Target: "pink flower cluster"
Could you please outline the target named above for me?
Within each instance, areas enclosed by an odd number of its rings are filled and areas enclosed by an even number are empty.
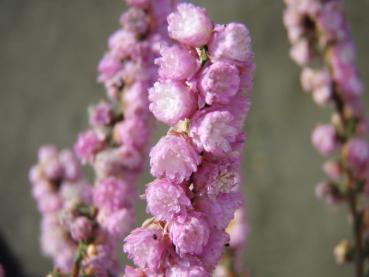
[[[186,3],[178,5],[176,11],[168,15],[168,29],[170,37],[174,40],[174,45],[166,45],[160,49],[161,56],[156,62],[159,66],[159,79],[149,91],[150,109],[156,118],[171,127],[167,135],[159,140],[150,153],[151,174],[157,179],[147,185],[145,193],[147,204],[147,210],[153,217],[145,222],[142,227],[136,229],[125,239],[124,250],[139,269],[127,267],[125,276],[210,276],[221,257],[225,247],[229,245],[229,236],[225,230],[232,219],[236,210],[243,205],[243,197],[238,190],[240,161],[245,136],[242,130],[250,105],[249,96],[243,93],[244,89],[251,90],[254,66],[249,30],[243,24],[233,23],[225,25],[213,25],[205,9]]]
[[[89,109],[89,118],[90,128],[79,135],[74,147],[74,152],[83,164],[91,164],[95,172],[95,187],[85,187],[80,193],[88,193],[88,197],[79,199],[67,205],[61,195],[67,189],[68,199],[72,197],[68,184],[79,181],[80,172],[76,161],[67,160],[66,154],[53,154],[54,148],[40,151],[40,165],[31,171],[31,179],[34,184],[34,194],[42,214],[49,213],[53,215],[43,219],[42,227],[44,231],[42,237],[47,254],[56,260],[54,274],[69,274],[73,277],[80,276],[115,276],[119,270],[116,254],[117,242],[127,234],[133,226],[135,217],[134,204],[136,197],[135,187],[138,176],[142,170],[148,142],[150,118],[149,114],[148,89],[156,78],[158,66],[153,62],[159,54],[159,45],[165,43],[168,38],[164,20],[174,6],[174,0],[141,1],[132,0],[127,2],[129,9],[120,18],[121,28],[112,34],[108,42],[108,50],[98,66],[99,75],[97,80],[104,85],[109,99],[102,101]],[[71,245],[68,249],[64,244]]]
[[[341,0],[331,0],[327,1],[309,0],[300,1],[292,0],[286,0],[287,9],[283,18],[288,31],[288,35],[292,44],[291,55],[294,60],[303,67],[301,78],[302,85],[305,90],[311,92],[314,100],[320,105],[333,105],[336,110],[331,123],[318,125],[312,133],[312,143],[321,155],[328,156],[335,154],[336,150],[341,150],[343,158],[350,170],[355,174],[355,179],[366,182],[369,187],[369,145],[364,137],[368,132],[369,128],[368,121],[364,114],[362,96],[363,86],[355,64],[355,48],[351,36],[350,29],[344,17],[342,4]],[[333,188],[343,174],[343,163],[338,160],[331,160],[324,165],[324,171],[332,182],[324,182],[319,184],[317,188],[317,194],[330,202],[338,202],[334,200],[341,200],[340,191]],[[315,68],[311,66],[316,59],[321,60],[322,66]]]
[[[102,102],[90,109],[90,129],[80,134],[74,148],[76,153],[84,164],[88,162],[93,165],[96,176],[95,187],[93,193],[92,204],[98,211],[96,219],[98,225],[105,233],[104,239],[99,241],[95,248],[99,252],[83,262],[84,267],[93,267],[90,273],[100,276],[113,268],[111,256],[115,253],[117,242],[130,231],[135,221],[134,202],[136,198],[136,191],[135,187],[137,179],[143,168],[149,134],[149,106],[147,92],[157,75],[157,66],[153,63],[159,53],[158,46],[166,41],[167,37],[162,27],[164,23],[162,17],[167,15],[172,8],[172,0],[161,0],[156,3],[152,1],[127,1],[130,7],[120,18],[122,28],[112,34],[108,43],[108,50],[100,62],[98,69],[99,73],[98,81],[104,84],[110,101]]]
[[[33,167],[30,172],[30,180],[32,184],[32,193],[42,217],[41,220],[41,245],[44,255],[50,257],[54,261],[54,265],[64,271],[69,271],[72,265],[78,241],[73,240],[74,237],[70,238],[69,233],[62,222],[63,213],[81,201],[86,201],[90,198],[89,187],[81,178],[80,165],[72,152],[68,150],[58,151],[56,147],[51,145],[47,145],[40,148],[38,155],[38,164]]]
[[[363,276],[363,245],[366,245],[361,217],[361,210],[359,198],[362,193],[368,193],[369,183],[369,145],[367,139],[369,128],[368,120],[364,113],[364,108],[362,96],[363,85],[355,65],[356,53],[349,26],[343,12],[343,0],[285,0],[287,7],[284,17],[284,21],[292,47],[290,53],[293,60],[303,68],[301,79],[303,88],[310,93],[317,104],[323,106],[331,105],[335,109],[330,124],[319,124],[312,133],[312,143],[321,155],[334,157],[323,165],[323,170],[327,176],[327,180],[318,184],[316,188],[316,195],[331,204],[348,202],[355,229],[355,247],[354,252],[356,267],[356,276]],[[346,259],[342,255],[336,256],[339,263]],[[342,245],[348,245],[347,243],[339,244],[338,249],[343,249]],[[348,247],[344,247],[345,251],[344,256],[348,253]],[[335,254],[343,252],[336,250]]]

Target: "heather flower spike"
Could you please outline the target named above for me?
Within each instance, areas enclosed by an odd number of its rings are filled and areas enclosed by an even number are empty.
[[[240,167],[241,155],[245,139],[242,129],[250,107],[249,93],[244,90],[251,90],[254,66],[250,35],[248,30],[243,24],[235,23],[224,25],[213,24],[205,9],[186,3],[178,5],[175,11],[168,16],[168,27],[169,35],[173,40],[173,45],[163,45],[160,51],[161,57],[155,60],[159,67],[158,79],[149,91],[150,110],[156,119],[170,126],[168,133],[157,142],[150,152],[151,173],[156,179],[147,185],[144,196],[147,202],[147,210],[153,217],[144,222],[142,226],[134,230],[126,237],[123,250],[133,262],[137,268],[126,266],[125,276],[185,276],[211,277],[223,254],[225,259],[238,257],[228,254],[237,252],[242,246],[245,239],[247,226],[241,209],[244,203],[240,190]],[[236,274],[236,266],[230,274]]]
[[[127,0],[129,8],[120,18],[122,27],[111,35],[108,42],[108,49],[98,66],[98,81],[104,85],[108,98],[89,109],[89,118],[90,128],[80,134],[74,146],[74,152],[82,164],[91,165],[95,173],[94,186],[88,186],[82,178],[79,163],[73,153],[69,151],[60,152],[53,146],[41,147],[39,154],[39,163],[31,170],[30,177],[33,186],[32,190],[42,216],[42,229],[41,242],[44,254],[53,259],[55,267],[49,276],[92,277],[118,276],[121,272],[116,254],[118,243],[131,229],[135,221],[134,201],[136,200],[136,185],[138,176],[142,171],[148,143],[150,115],[149,111],[148,88],[152,86],[158,72],[158,67],[154,62],[159,55],[160,45],[164,45],[168,39],[164,19],[173,8],[174,0],[143,1]],[[179,192],[174,192],[179,196],[178,205],[189,205]],[[129,268],[125,271],[139,276],[139,272]],[[191,111],[185,110],[185,117]]]
[[[327,124],[321,124],[316,127],[312,135],[312,143],[321,155],[332,157],[322,166],[327,178],[318,184],[315,191],[317,196],[330,204],[341,204],[345,203],[348,205],[352,224],[354,241],[350,242],[346,240],[341,241],[334,250],[337,263],[342,264],[352,262],[355,266],[356,276],[360,277],[368,275],[367,267],[368,239],[367,235],[369,228],[365,216],[368,212],[368,208],[362,205],[361,198],[368,197],[369,179],[369,146],[367,138],[368,134],[368,120],[363,111],[364,106],[362,96],[363,86],[355,64],[356,53],[349,26],[345,18],[343,8],[343,0],[285,0],[287,6],[284,16],[284,22],[287,28],[288,37],[292,45],[290,54],[293,60],[302,67],[301,81],[303,88],[311,94],[314,101],[321,106],[330,106],[334,109],[331,122]]]

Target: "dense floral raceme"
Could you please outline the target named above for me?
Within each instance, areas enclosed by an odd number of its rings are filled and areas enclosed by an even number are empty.
[[[368,120],[363,111],[363,85],[355,65],[356,53],[349,26],[343,12],[343,0],[285,0],[287,7],[284,16],[284,20],[292,47],[290,53],[293,60],[302,67],[301,81],[303,88],[311,94],[315,102],[321,106],[333,106],[333,113],[330,124],[318,124],[312,135],[312,143],[321,155],[332,157],[322,167],[328,179],[319,183],[316,188],[316,195],[331,204],[347,203],[350,209],[350,214],[354,227],[354,240],[353,244],[346,241],[341,242],[334,250],[338,263],[354,261],[356,269],[356,276],[364,276],[364,261],[368,252],[368,226],[362,218],[367,208],[361,206],[361,198],[368,196],[369,180],[369,146],[367,138],[369,127]]]
[[[72,163],[65,152],[59,153],[52,147],[41,148],[39,164],[31,172],[34,194],[43,217],[42,222],[42,243],[45,253],[54,259],[55,269],[49,276],[91,276],[101,277],[116,276],[121,273],[117,260],[116,251],[118,244],[131,229],[135,221],[134,202],[137,198],[136,187],[137,179],[144,166],[144,157],[147,153],[150,120],[148,91],[157,77],[159,66],[155,64],[155,59],[159,57],[160,45],[166,45],[168,38],[165,18],[174,8],[175,0],[127,0],[128,9],[120,18],[121,28],[113,33],[108,40],[108,49],[98,66],[98,81],[104,85],[108,98],[89,108],[89,120],[90,128],[80,133],[74,147],[74,152],[82,164],[92,166],[95,174],[94,186],[87,186],[82,190],[77,190],[80,186],[80,170],[74,156]]]
[[[240,163],[245,137],[242,129],[250,107],[249,92],[252,88],[252,80],[254,67],[249,30],[243,24],[235,23],[220,25],[213,24],[205,9],[186,3],[178,5],[175,11],[168,16],[168,27],[169,35],[174,41],[172,45],[163,45],[160,50],[161,57],[155,61],[159,66],[158,80],[149,90],[150,110],[157,120],[170,126],[168,133],[157,142],[150,152],[151,173],[156,179],[147,185],[144,197],[147,202],[147,212],[153,216],[127,236],[123,247],[124,251],[138,268],[126,267],[125,276],[172,276],[195,277],[213,276],[213,272],[224,252],[232,244],[236,250],[243,244],[246,226],[240,209],[244,201],[239,189],[240,177]],[[234,217],[238,223],[231,226],[227,234],[226,229]]]
[[[38,155],[38,163],[30,170],[30,180],[32,184],[32,194],[37,203],[38,209],[42,216],[41,227],[41,235],[40,240],[43,254],[53,259],[55,267],[67,272],[71,269],[75,253],[79,239],[75,240],[73,236],[69,236],[69,228],[65,226],[63,218],[64,212],[75,210],[76,205],[81,202],[89,202],[91,197],[90,188],[86,182],[81,177],[80,166],[78,160],[71,151],[67,150],[59,151],[55,146],[47,145],[40,148]],[[89,236],[82,229],[78,235]],[[76,222],[70,222],[72,225]]]

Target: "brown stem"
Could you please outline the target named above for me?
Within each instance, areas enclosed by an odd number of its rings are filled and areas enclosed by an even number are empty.
[[[72,277],[78,277],[80,269],[80,261],[76,259],[73,265],[71,276]]]
[[[361,215],[360,211],[358,207],[358,197],[356,187],[358,181],[347,166],[345,166],[345,173],[347,182],[348,194],[347,200],[351,216],[353,220],[353,232],[355,247],[355,267],[356,277],[362,277],[364,272],[364,259],[363,242],[361,220]],[[343,126],[344,132],[342,139],[342,144],[344,144],[348,141],[350,136],[348,128],[349,128],[348,120],[345,115],[344,107],[344,103],[337,92],[334,88],[333,97],[335,107],[338,113]],[[341,158],[344,162],[345,158],[343,152],[341,154]]]

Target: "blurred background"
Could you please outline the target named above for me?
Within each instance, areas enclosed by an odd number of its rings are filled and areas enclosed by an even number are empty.
[[[4,252],[9,250],[20,265],[24,276],[35,277],[44,276],[51,267],[50,262],[41,256],[38,243],[39,229],[39,216],[30,194],[30,187],[27,176],[29,167],[36,161],[36,150],[41,144],[53,143],[61,147],[71,147],[78,132],[87,126],[86,107],[104,97],[104,91],[96,82],[96,66],[106,47],[106,39],[118,26],[118,18],[125,8],[120,0],[109,1],[95,0],[0,0],[0,217],[0,263],[4,261]],[[280,0],[203,0],[195,2],[208,8],[211,17],[217,22],[242,21],[248,25],[252,33],[257,66],[252,110],[246,128],[248,139],[244,160],[245,193],[247,197],[248,218],[251,228],[243,265],[255,276],[291,277],[332,276],[352,276],[352,269],[348,267],[339,268],[335,265],[332,250],[338,240],[351,236],[345,208],[329,208],[314,197],[314,184],[324,176],[320,170],[321,159],[310,144],[310,131],[317,122],[326,122],[330,111],[318,109],[299,87],[299,70],[288,56],[288,44],[281,17],[284,6]],[[368,49],[369,1],[365,0],[346,1],[348,17],[352,23],[354,36],[358,49],[358,65],[366,84],[369,85],[369,54]],[[144,201],[139,201],[140,223],[144,215]],[[150,178],[146,171],[141,183],[140,191]],[[369,111],[369,99],[367,94],[364,102]],[[164,133],[163,127],[156,136]],[[18,273],[12,277],[22,276]]]

